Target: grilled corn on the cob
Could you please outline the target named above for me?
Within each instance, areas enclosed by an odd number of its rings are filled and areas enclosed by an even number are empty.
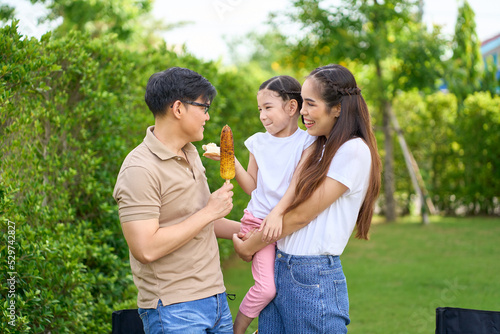
[[[228,125],[225,125],[222,130],[221,134],[220,145],[220,173],[221,177],[227,181],[235,177],[235,161],[234,152],[233,135],[231,129]]]

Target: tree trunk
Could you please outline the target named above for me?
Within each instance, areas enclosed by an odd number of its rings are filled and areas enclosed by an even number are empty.
[[[419,199],[419,203],[422,220],[423,224],[425,225],[429,224],[429,219],[427,207],[431,210],[434,208],[429,198],[425,196],[424,192],[425,186],[422,178],[419,171],[418,166],[412,154],[407,145],[398,121],[391,108],[387,109],[398,138],[401,149],[402,149],[406,165],[415,191]]]
[[[380,106],[382,114],[384,139],[385,137],[384,145],[385,153],[383,173],[384,192],[385,202],[385,217],[388,222],[393,222],[396,218],[396,203],[394,197],[395,188],[394,175],[394,169],[393,165],[394,159],[393,138],[391,126],[390,111],[390,103],[386,97],[385,92],[380,93]],[[381,87],[384,87],[383,83],[381,64],[376,60],[376,66],[377,76]]]
[[[50,122],[49,120],[45,120],[44,130],[45,130],[44,136],[44,140],[42,140],[42,151],[43,163],[47,163],[48,152],[48,148],[50,141]],[[48,168],[45,168],[43,176],[43,199],[41,205],[42,207],[46,207],[48,204],[48,196],[46,192],[46,190],[48,186],[49,181],[48,172],[49,174]]]

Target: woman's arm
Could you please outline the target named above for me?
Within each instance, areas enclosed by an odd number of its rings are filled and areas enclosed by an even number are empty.
[[[325,181],[320,186],[312,195],[312,196],[294,209],[283,216],[283,230],[280,238],[287,236],[307,225],[323,211],[338,199],[348,188],[341,183],[331,178],[327,177]],[[237,236],[233,236],[233,240],[235,249],[242,259],[249,261],[257,251],[263,248],[269,243],[262,240],[262,231],[257,231],[244,241]]]
[[[286,214],[284,217],[284,234],[288,235],[307,225],[345,193],[348,189],[345,185],[331,178],[327,177],[318,189],[313,193],[311,197],[294,209]]]
[[[263,241],[268,242],[273,242],[280,238],[282,232],[283,220],[282,214],[293,201],[295,194],[295,190],[300,171],[305,161],[313,151],[313,144],[302,152],[301,158],[293,174],[289,187],[279,202],[264,219],[258,231],[263,231]]]

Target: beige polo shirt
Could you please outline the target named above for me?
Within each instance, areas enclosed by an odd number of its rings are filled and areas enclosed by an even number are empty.
[[[119,206],[119,215],[121,223],[158,218],[160,227],[170,226],[179,223],[206,206],[210,193],[204,168],[196,148],[190,142],[183,149],[187,156],[189,164],[185,159],[170,152],[153,134],[154,127],[149,127],[144,141],[129,154],[124,161],[118,176],[113,195]],[[138,308],[156,308],[160,298],[165,305],[205,298],[225,291],[220,263],[218,246],[212,221],[196,237],[174,252],[148,264],[142,264],[130,254],[130,263],[135,284],[138,289]]]

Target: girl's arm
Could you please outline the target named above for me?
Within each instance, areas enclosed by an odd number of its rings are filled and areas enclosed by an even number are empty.
[[[240,186],[246,194],[251,195],[252,191],[255,190],[257,181],[257,175],[258,167],[255,158],[251,152],[249,155],[249,162],[247,170],[243,167],[235,156],[235,176],[236,180]],[[207,155],[206,158],[216,161],[220,161],[220,156],[211,155]]]
[[[236,173],[235,177],[237,182],[246,194],[251,195],[252,191],[256,189],[257,183],[257,176],[258,168],[257,163],[253,154],[249,152],[249,161],[247,170],[243,167],[239,161],[235,158],[235,169]]]
[[[280,238],[287,236],[307,225],[323,211],[339,198],[348,188],[341,183],[331,178],[327,177],[325,181],[320,186],[312,195],[312,196],[297,207],[283,216],[283,231]],[[233,238],[234,247],[239,256],[246,261],[250,261],[254,254],[259,250],[265,247],[268,243],[262,240],[262,232],[257,231],[244,241],[235,234]]]

